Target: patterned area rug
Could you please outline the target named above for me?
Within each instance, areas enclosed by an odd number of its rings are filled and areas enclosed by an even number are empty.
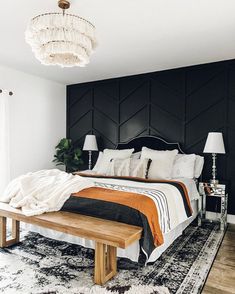
[[[193,294],[200,293],[204,284],[211,266],[219,247],[223,237],[223,233],[219,231],[217,225],[208,223],[199,228],[193,223],[187,228],[182,236],[178,238],[158,260],[154,263],[145,267],[138,265],[138,264],[122,258],[118,260],[118,275],[103,287],[93,285],[93,260],[94,254],[93,250],[84,248],[80,246],[45,238],[38,234],[34,233],[27,233],[22,243],[7,249],[0,249],[0,293],[9,294],[41,294],[45,293],[56,294],[76,293],[85,294],[161,294],[174,293]]]

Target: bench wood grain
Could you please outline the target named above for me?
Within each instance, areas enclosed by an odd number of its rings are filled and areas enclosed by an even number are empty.
[[[113,221],[106,220],[88,216],[63,211],[47,213],[36,216],[25,216],[19,209],[15,209],[8,205],[9,204],[0,203],[0,246],[1,248],[13,245],[19,242],[19,233],[20,221],[27,223],[54,230],[95,241],[96,242],[95,251],[95,269],[94,280],[96,284],[103,285],[117,273],[117,246],[124,249],[141,238],[142,228],[135,226]],[[6,240],[6,219],[8,218],[12,219],[12,240]]]

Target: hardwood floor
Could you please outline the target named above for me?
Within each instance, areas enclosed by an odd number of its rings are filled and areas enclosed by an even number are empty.
[[[213,265],[207,280],[203,290],[201,294],[231,294],[231,293],[235,294],[235,225],[229,224],[228,228],[223,241]]]

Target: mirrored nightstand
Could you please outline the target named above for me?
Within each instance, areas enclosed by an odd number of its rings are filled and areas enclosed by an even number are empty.
[[[225,184],[213,184],[206,182],[200,182],[199,185],[199,192],[202,198],[201,201],[201,213],[199,217],[199,226],[201,221],[205,220],[212,221],[219,221],[220,223],[220,228],[221,230],[225,230],[227,226],[227,207],[228,197],[227,188]],[[219,218],[215,219],[207,219],[206,216],[206,198],[208,197],[215,197],[220,198],[221,207],[220,208]]]

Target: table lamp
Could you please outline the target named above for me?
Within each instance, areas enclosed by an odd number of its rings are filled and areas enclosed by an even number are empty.
[[[218,184],[219,182],[216,178],[216,160],[217,154],[225,154],[225,150],[223,138],[223,134],[220,132],[209,132],[208,135],[204,149],[203,153],[211,153],[212,155],[212,179],[209,181],[213,184]]]
[[[96,138],[96,136],[94,135],[86,135],[83,148],[84,151],[88,151],[89,153],[89,162],[88,166],[89,170],[91,170],[92,164],[92,151],[98,151],[97,143]]]

